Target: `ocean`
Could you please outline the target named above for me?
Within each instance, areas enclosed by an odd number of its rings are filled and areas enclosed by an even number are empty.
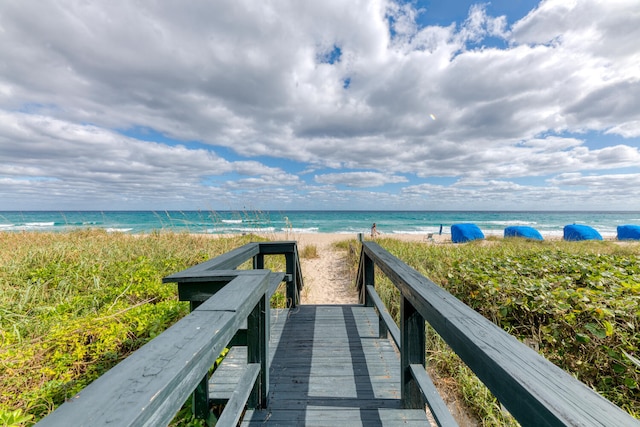
[[[640,212],[550,212],[534,211],[530,212],[480,211],[19,211],[0,212],[0,231],[8,232],[27,231],[67,231],[77,229],[100,228],[110,232],[119,232],[135,234],[165,231],[211,234],[260,233],[340,233],[347,234],[368,233],[372,224],[376,223],[379,231],[384,235],[438,233],[442,224],[443,234],[450,234],[450,225],[458,223],[474,223],[487,235],[502,235],[505,227],[513,225],[527,225],[535,228],[546,236],[562,236],[564,226],[568,224],[586,224],[598,230],[603,237],[616,237],[618,225],[640,224]]]

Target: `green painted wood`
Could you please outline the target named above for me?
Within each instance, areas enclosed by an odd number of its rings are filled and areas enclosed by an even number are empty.
[[[375,262],[368,256],[363,247],[361,253],[358,270],[358,275],[356,279],[356,284],[360,297],[360,303],[366,306],[371,306],[371,303],[367,300],[368,296],[367,291],[366,293],[367,286],[371,286],[375,287]]]
[[[219,404],[224,403],[229,400],[238,383],[240,378],[244,372],[247,364],[247,346],[232,346],[222,362],[212,374],[209,380],[209,398],[212,403]]]
[[[291,274],[291,280],[287,282],[286,295],[287,306],[291,308],[296,307],[299,303],[299,293],[298,280],[297,257],[297,253],[291,253],[286,253],[285,256],[286,268],[287,274]]]
[[[198,384],[193,392],[192,407],[192,412],[196,418],[200,419],[205,420],[209,419],[210,415],[210,408],[208,385],[208,376],[209,375],[205,374]]]
[[[233,270],[246,261],[250,259],[254,256],[260,253],[260,245],[257,243],[249,243],[205,262],[199,264],[190,268],[173,274],[163,278],[163,282],[179,282],[200,281],[214,270]]]
[[[270,280],[268,289],[267,293],[267,297],[270,299],[273,295],[279,286],[283,281],[285,278],[285,273],[272,273]]]
[[[240,378],[236,387],[232,393],[216,425],[218,427],[235,427],[238,423],[257,378],[260,372],[260,364],[256,363],[251,363],[246,366],[242,375]]]
[[[42,426],[68,426],[71,419],[77,425],[155,426],[168,424],[187,398],[203,379],[217,357],[255,306],[264,298],[270,273],[264,270],[240,275],[210,299],[92,383],[38,424]]]
[[[268,363],[269,343],[269,319],[270,313],[269,298],[264,294],[249,315],[247,321],[247,359],[249,364],[258,364],[262,367],[260,375],[251,394],[248,407],[252,409],[258,407],[264,408],[267,404],[269,385],[269,367]]]
[[[374,242],[364,242],[363,250],[400,290],[430,324],[523,426],[548,426],[571,425],[589,426],[598,425],[625,426],[640,426],[640,422],[604,398],[480,315],[453,296],[388,252]]]
[[[425,365],[425,322],[424,318],[405,296],[401,296],[400,308],[401,354],[401,380],[403,408],[420,409],[425,407],[425,399],[416,380],[410,371],[410,364],[416,364]]]
[[[180,301],[204,302],[209,298],[216,293],[232,280],[236,275],[235,273],[233,276],[227,277],[221,277],[218,281],[196,282],[184,282],[178,284],[178,297]],[[215,277],[210,279],[219,279]]]
[[[267,408],[247,411],[241,426],[268,425],[364,425],[369,426],[428,425],[425,410],[405,410],[401,408],[399,356],[389,339],[378,339],[378,317],[374,308],[358,306],[312,306],[300,305],[294,309],[282,310],[272,310],[271,318],[269,403]]]
[[[267,255],[271,255],[291,253],[297,253],[297,241],[273,241],[271,242],[259,242],[259,250],[261,254]]]
[[[375,290],[373,286],[369,285],[366,288],[370,300],[377,311],[379,316],[385,324],[385,329],[391,336],[394,342],[398,348],[401,348],[400,335],[400,330],[399,328],[389,313],[386,307]],[[380,336],[380,338],[384,338],[384,336]]]
[[[72,419],[74,425],[97,426],[144,426],[167,425],[203,377],[234,333],[235,313],[228,312],[194,311],[179,321],[92,383],[36,425],[44,427],[49,426],[68,427]]]
[[[239,324],[244,321],[255,306],[263,297],[267,290],[268,285],[271,272],[267,270],[244,270],[237,272],[237,276],[228,284],[215,294],[215,298],[210,298],[198,307],[196,311],[200,310],[215,311],[235,311],[243,314],[238,317]]]
[[[244,323],[248,324],[249,333],[237,337],[235,341],[247,341],[249,362],[256,361],[262,367],[251,398],[255,406],[264,406],[269,393],[268,345],[269,317],[269,296],[284,277],[292,286],[291,293],[293,304],[297,304],[302,283],[302,276],[295,242],[249,244],[206,262],[164,278],[163,282],[177,282],[181,299],[190,301],[192,312],[86,388],[71,400],[42,421],[40,425],[66,425],[70,418],[80,425],[120,425],[124,426],[161,425],[169,422],[190,393],[203,397],[194,401],[194,411],[199,418],[208,419],[207,409],[209,398],[207,374],[209,368],[224,346],[230,342]],[[255,256],[253,266],[264,266],[264,253],[273,254],[284,253],[287,258],[288,273],[273,274],[265,270],[236,271],[236,267]]]
[[[451,414],[449,410],[427,372],[422,364],[410,364],[411,375],[414,377],[426,399],[427,404],[436,423],[440,427],[457,427],[458,424]]]
[[[424,427],[429,425],[423,410],[405,410],[383,409],[357,409],[338,407],[325,407],[320,409],[311,408],[304,412],[294,411],[281,411],[265,414],[261,413],[256,414],[252,411],[248,411],[244,418],[252,421],[243,421],[242,427],[254,427],[266,425],[289,427],[293,426],[322,427],[332,426],[367,427],[383,426],[388,427]],[[264,420],[258,417],[264,415]]]

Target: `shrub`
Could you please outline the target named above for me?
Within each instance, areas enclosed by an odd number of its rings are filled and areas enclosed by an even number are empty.
[[[469,243],[464,245],[439,245],[408,243],[383,238],[379,243],[392,253],[447,290],[471,307],[521,340],[527,339],[538,344],[541,352],[546,358],[572,374],[620,407],[638,418],[640,405],[640,371],[631,359],[640,355],[640,259],[638,255],[639,245],[608,242],[535,242],[513,239]],[[392,313],[398,309],[396,291],[388,280],[376,278],[380,296],[387,300]]]

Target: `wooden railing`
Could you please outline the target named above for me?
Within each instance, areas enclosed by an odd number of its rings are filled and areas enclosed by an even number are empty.
[[[302,285],[296,242],[267,242],[248,244],[216,258],[165,278],[164,282],[177,282],[180,300],[190,301],[192,312],[95,381],[40,422],[38,426],[152,426],[167,425],[192,393],[195,417],[210,420],[208,371],[223,349],[233,343],[247,346],[247,364],[227,402],[217,426],[236,426],[244,408],[265,408],[269,392],[269,300],[283,279],[287,284],[288,306],[297,306]],[[523,426],[640,426],[638,421],[477,313],[447,292],[373,242],[363,242],[357,279],[362,304],[377,307],[381,336],[391,336],[401,353],[401,395],[404,408],[424,408],[427,404],[439,426],[457,425],[425,370],[425,322],[429,323]],[[394,322],[375,290],[376,268],[386,275],[401,292],[400,327]],[[275,273],[263,269],[265,255],[285,255],[287,272]],[[253,260],[253,270],[236,270],[247,260]]]
[[[298,303],[302,283],[296,242],[269,242],[248,244],[216,258],[165,278],[164,282],[178,282],[179,299],[189,301],[193,311],[96,380],[36,425],[41,426],[157,426],[168,425],[190,395],[194,395],[194,412],[197,418],[209,420],[210,416],[208,397],[208,372],[222,351],[233,341],[243,341],[247,347],[247,366],[217,423],[218,426],[235,426],[246,406],[251,408],[266,407],[269,387],[269,300],[283,279],[287,284],[287,298],[291,307]],[[286,273],[273,273],[264,269],[264,255],[284,255],[286,260]],[[254,270],[235,270],[238,266],[253,258]]]
[[[511,414],[524,426],[639,426],[640,422],[552,363],[482,316],[374,242],[363,242],[357,279],[361,302],[369,306],[375,306],[379,314],[382,335],[390,334],[401,352],[401,392],[404,408],[424,408],[427,404],[439,426],[457,425],[427,374],[425,368],[425,321],[429,323],[433,328],[489,389]],[[393,321],[375,290],[375,274],[376,266],[401,292],[400,327]]]

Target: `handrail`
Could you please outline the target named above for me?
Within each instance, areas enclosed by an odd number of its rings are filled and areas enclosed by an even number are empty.
[[[518,421],[524,426],[550,426],[569,425],[592,426],[640,426],[640,422],[482,316],[374,242],[363,242],[357,283],[362,300],[367,299],[367,290],[374,287],[374,265],[380,269],[401,292],[400,337],[402,397],[404,407],[424,408],[425,396],[413,371],[417,363],[425,366],[425,321],[427,321]]]
[[[247,244],[215,258],[164,278],[162,282],[177,282],[179,299],[190,301],[192,312],[166,330],[92,383],[37,424],[42,427],[76,425],[107,426],[156,426],[169,424],[190,394],[194,395],[193,415],[209,422],[210,417],[208,397],[208,371],[220,354],[246,325],[244,337],[247,347],[247,367],[216,425],[221,426],[235,426],[246,404],[249,408],[266,407],[269,388],[269,302],[271,294],[282,280],[286,279],[288,296],[293,307],[298,303],[302,283],[296,242],[260,242]],[[272,273],[264,268],[264,255],[285,255],[287,266],[287,273]],[[235,270],[238,266],[253,258],[253,270]]]
[[[241,272],[214,296],[96,380],[37,424],[41,427],[77,425],[96,426],[155,426],[168,424],[245,320],[251,313],[259,310],[268,286],[270,272],[266,270],[253,270],[249,272]],[[261,371],[269,367],[262,366]]]

